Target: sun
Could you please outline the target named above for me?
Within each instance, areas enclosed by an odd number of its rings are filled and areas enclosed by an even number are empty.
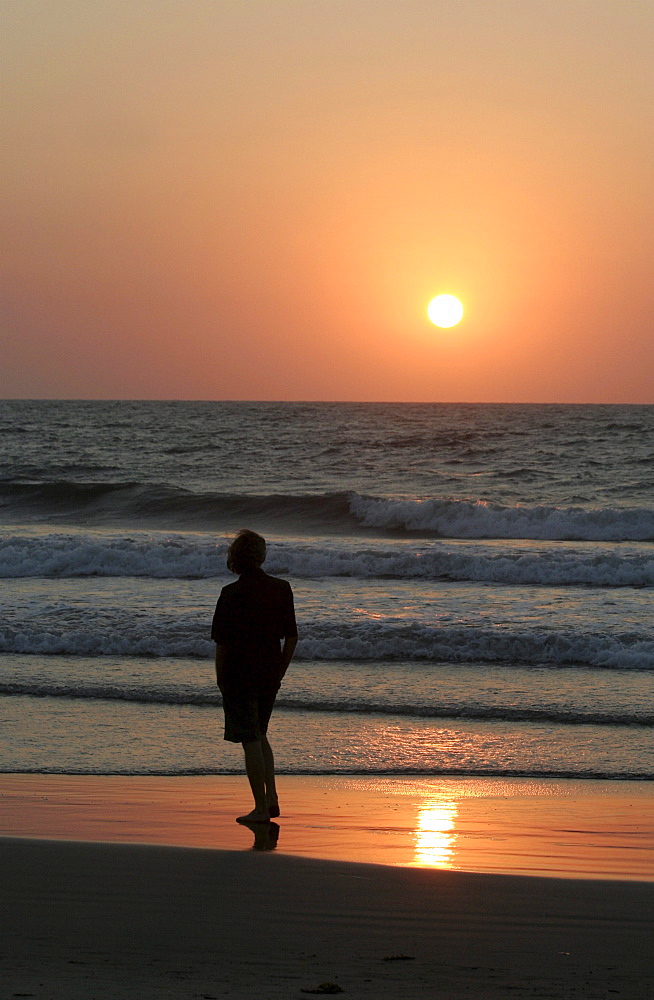
[[[433,324],[441,328],[448,328],[454,326],[460,322],[464,312],[463,307],[459,299],[452,295],[448,294],[440,294],[430,301],[427,311],[429,318]]]

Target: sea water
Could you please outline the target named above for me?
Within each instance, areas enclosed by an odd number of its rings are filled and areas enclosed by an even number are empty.
[[[57,773],[190,774],[230,773],[242,769],[240,749],[223,742],[209,631],[215,600],[231,577],[224,565],[229,537],[242,526],[258,530],[269,540],[266,570],[292,582],[301,641],[280,693],[271,732],[281,773],[568,776],[654,779],[654,406],[35,401],[1,401],[0,406],[0,571],[3,609],[0,630],[0,768],[5,771]]]

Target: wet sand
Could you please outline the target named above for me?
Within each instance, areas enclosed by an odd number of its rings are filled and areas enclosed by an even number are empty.
[[[0,914],[2,995],[58,1000],[150,1000],[230,997],[299,998],[323,987],[353,998],[477,1000],[511,997],[645,1000],[653,991],[654,887],[652,883],[652,792],[646,784],[412,779],[280,778],[282,816],[276,826],[255,833],[234,823],[234,817],[248,802],[243,778],[144,778],[4,775],[0,782]]]
[[[654,879],[654,783],[557,780],[378,778],[335,776],[280,776],[282,815],[276,828],[258,831],[258,846],[301,857],[480,872],[611,879]],[[4,775],[0,777],[0,832],[6,836],[157,844],[247,851],[255,845],[254,833],[235,824],[234,817],[252,806],[243,776],[183,777],[145,777],[42,775]]]

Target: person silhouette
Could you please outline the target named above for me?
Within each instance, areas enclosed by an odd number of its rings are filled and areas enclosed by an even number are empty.
[[[254,800],[254,810],[237,818],[237,823],[266,823],[281,813],[276,789],[274,755],[267,737],[268,725],[279,687],[291,661],[297,644],[297,631],[292,590],[288,582],[268,575],[261,568],[266,556],[266,543],[262,536],[251,530],[240,530],[227,551],[227,568],[239,575],[239,579],[223,588],[218,599],[212,623],[211,637],[216,644],[216,682],[222,694],[225,724],[224,740],[243,745],[246,772]]]

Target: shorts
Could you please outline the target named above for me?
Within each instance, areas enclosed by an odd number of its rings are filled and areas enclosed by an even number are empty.
[[[256,741],[266,734],[279,687],[275,687],[262,691],[255,692],[231,691],[223,691],[223,706],[225,719],[224,740],[236,743],[244,743]]]

